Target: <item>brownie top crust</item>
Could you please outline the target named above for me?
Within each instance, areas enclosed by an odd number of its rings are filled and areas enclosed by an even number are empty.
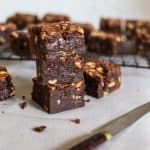
[[[106,77],[104,78],[109,78],[110,74],[112,77],[113,72],[114,73],[118,76],[120,76],[121,75],[120,66],[116,64],[103,62],[103,61],[92,60],[90,61],[85,62],[84,68],[84,72],[90,76],[96,78],[104,79],[102,78]]]
[[[116,18],[103,18],[102,17],[101,22],[106,22],[104,23],[110,25],[108,26],[112,26],[116,25],[120,26],[121,22],[121,20]]]
[[[92,24],[87,22],[87,23],[74,22],[76,23],[73,23],[81,27],[86,30],[93,31],[95,30],[95,28]]]
[[[72,34],[74,36],[84,37],[84,32],[82,28],[69,22],[61,22],[59,23],[53,23],[51,24],[47,23],[43,23],[38,25],[32,26],[29,30],[34,34],[40,36],[42,40],[52,37],[61,37],[65,38],[68,35]]]
[[[45,15],[44,16],[42,19],[43,22],[52,23],[63,21],[70,21],[70,17],[66,15],[55,14],[49,13]]]
[[[117,43],[121,42],[121,37],[119,35],[115,34],[108,33],[101,31],[95,31],[91,32],[91,38],[94,37],[102,39],[105,39],[103,40],[108,39],[113,40],[115,42],[119,42]]]
[[[14,14],[14,15],[9,17],[7,20],[7,22],[14,22],[12,23],[16,24],[17,28],[20,29],[26,28],[27,26],[31,24],[35,24],[39,22],[39,20],[37,16],[32,14],[18,13]]]
[[[85,47],[84,32],[82,28],[69,22],[60,22],[58,23],[44,23],[37,25],[35,25],[29,28],[29,32],[31,37],[30,46],[34,54],[34,55],[39,56],[52,54],[54,52],[55,54],[66,53],[64,54],[75,53],[81,53],[83,52]]]

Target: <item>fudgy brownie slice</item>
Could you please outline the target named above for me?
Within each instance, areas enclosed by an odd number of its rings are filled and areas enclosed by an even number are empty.
[[[144,29],[146,28],[140,29],[140,28],[136,30],[136,43],[137,49],[139,54],[147,56],[150,56],[150,28],[148,29]]]
[[[86,94],[97,98],[102,97],[109,94],[111,92],[118,88],[119,88],[121,80],[120,82],[121,73],[120,68],[118,65],[107,63],[101,61],[91,60],[92,61],[87,61],[84,66],[84,74],[86,89]]]
[[[11,32],[16,30],[17,28],[15,24],[11,23],[0,23],[0,46],[8,46],[9,45],[10,35]]]
[[[70,21],[70,17],[66,15],[56,14],[49,13],[45,15],[44,14],[42,21],[43,22],[50,23],[54,23],[62,21]]]
[[[48,112],[48,113],[52,113],[63,112],[61,111],[77,108],[83,106],[84,106],[84,93],[85,95],[84,88],[84,82],[82,81],[81,83],[79,82],[75,84],[69,84],[51,85],[44,85],[40,84],[37,78],[33,78],[33,86],[32,99],[45,109],[44,110]]]
[[[33,54],[37,56],[53,54],[58,55],[62,54],[62,55],[78,53],[82,53],[84,49],[84,32],[82,28],[73,24],[69,22],[58,22],[60,23],[55,23],[51,24],[45,23],[38,25],[33,26],[29,29],[31,37],[30,47],[33,52]]]
[[[14,14],[15,15],[9,17],[7,20],[7,22],[11,22],[15,24],[16,24],[17,28],[21,30],[22,29],[26,28],[28,25],[33,24],[37,24],[39,21],[38,17],[36,15],[28,14],[21,13],[18,13]]]
[[[139,20],[127,20],[126,23],[126,36],[128,40],[135,40],[136,38],[136,30],[138,29],[142,29],[146,30],[144,29],[150,30],[150,22],[149,21]]]
[[[10,45],[11,49],[15,54],[20,56],[23,57],[30,58],[30,51],[29,42],[30,36],[28,32],[26,31],[15,31],[11,33],[10,36]]]
[[[95,31],[95,27],[90,23],[74,23],[77,25],[83,28],[84,32],[85,42],[85,44],[87,44],[89,40],[91,32],[94,31]]]
[[[47,85],[49,81],[56,81],[56,83],[68,83],[77,82],[81,80],[83,80],[83,65],[84,61],[82,57],[76,54],[77,55],[63,56],[50,56],[46,58],[41,58],[36,60],[37,72],[38,79],[42,84],[46,84]]]
[[[106,55],[110,55],[117,54],[118,52],[117,50],[119,45],[121,41],[121,37],[119,35],[103,32],[101,31],[97,32],[95,31],[91,33],[90,38],[88,44],[88,51],[93,52],[94,52]]]
[[[1,67],[0,65],[0,101],[2,101],[10,97],[15,95],[15,89],[13,84],[11,80],[12,80],[11,77],[7,71],[8,70],[4,67]]]
[[[111,33],[121,34],[122,32],[122,21],[120,19],[110,18],[101,18],[100,23],[100,30]]]

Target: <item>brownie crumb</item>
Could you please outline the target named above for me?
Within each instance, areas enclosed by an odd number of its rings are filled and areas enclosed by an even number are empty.
[[[27,106],[27,102],[23,102],[19,104],[20,108],[23,109]]]
[[[34,127],[33,130],[37,132],[43,132],[45,130],[46,126],[43,125],[43,126]]]
[[[0,112],[3,113],[4,113],[4,111]]]
[[[24,100],[27,98],[23,95],[22,98]]]
[[[81,119],[77,118],[73,120],[71,120],[71,121],[77,124],[80,124],[80,120]]]
[[[88,100],[85,100],[85,102],[90,102],[90,99],[86,99]]]

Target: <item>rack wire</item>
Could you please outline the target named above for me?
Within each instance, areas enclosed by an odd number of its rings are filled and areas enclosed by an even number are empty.
[[[147,57],[134,55],[134,53],[131,55],[124,54],[120,55],[110,56],[104,56],[93,53],[86,52],[84,55],[85,59],[98,59],[108,62],[112,62],[116,64],[118,64],[125,67],[132,67],[139,68],[150,69],[150,59]],[[16,55],[12,53],[12,51],[8,49],[3,47],[3,49],[1,46],[0,51],[0,59],[9,60],[29,60],[29,58],[21,57]],[[127,47],[123,47],[126,49],[127,49]]]

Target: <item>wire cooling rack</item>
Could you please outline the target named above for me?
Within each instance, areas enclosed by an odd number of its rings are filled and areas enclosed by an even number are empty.
[[[85,59],[98,59],[103,60],[107,62],[112,62],[118,64],[122,66],[128,67],[132,67],[141,68],[150,69],[150,59],[146,57],[134,55],[135,54],[131,55],[125,55],[127,54],[123,55],[109,56],[101,56],[97,54],[86,52],[84,55]],[[30,60],[27,58],[18,56],[14,54],[8,49],[3,47],[3,49],[1,46],[0,51],[0,59],[11,60]]]

